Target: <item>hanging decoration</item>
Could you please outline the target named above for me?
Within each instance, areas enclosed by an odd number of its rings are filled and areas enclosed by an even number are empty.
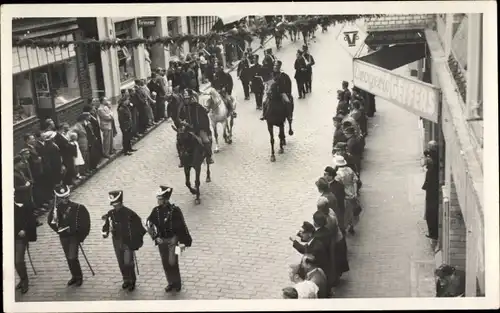
[[[41,39],[13,38],[13,47],[43,48],[45,49],[62,48],[66,48],[72,45],[76,48],[80,47],[87,48],[93,48],[98,47],[102,50],[107,50],[120,47],[135,48],[141,45],[162,45],[167,46],[171,44],[181,45],[187,41],[191,46],[197,45],[201,43],[205,44],[221,40],[227,42],[240,42],[242,41],[251,42],[254,36],[264,40],[268,37],[273,36],[277,30],[275,22],[258,24],[250,28],[238,27],[225,32],[212,32],[202,35],[182,34],[157,38],[108,39],[104,40],[88,39],[68,41],[64,40],[39,38]],[[351,22],[361,18],[373,17],[379,15],[317,15],[313,16],[299,16],[296,20],[283,23],[286,30],[312,31],[319,25],[334,25],[338,23]]]

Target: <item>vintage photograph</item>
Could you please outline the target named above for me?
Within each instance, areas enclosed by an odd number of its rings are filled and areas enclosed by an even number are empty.
[[[14,229],[3,255],[14,263],[3,286],[11,292],[16,303],[86,301],[155,300],[226,300],[485,297],[488,291],[485,249],[485,201],[483,195],[483,146],[485,134],[483,120],[485,49],[485,12],[340,14],[331,2],[331,10],[321,15],[273,10],[267,15],[230,15],[238,12],[205,10],[205,15],[172,15],[166,10],[135,11],[129,6],[117,15],[97,16],[13,16],[1,23],[11,23],[11,32],[1,38],[12,37],[12,141],[13,147],[10,171],[3,170],[3,181],[13,176],[13,194],[4,185],[3,195],[11,200],[2,223]],[[2,101],[2,117],[7,111],[8,102]]]

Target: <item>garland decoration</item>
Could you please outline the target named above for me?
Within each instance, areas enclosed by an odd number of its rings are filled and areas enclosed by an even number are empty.
[[[467,100],[467,84],[465,74],[462,70],[458,62],[455,58],[451,52],[448,58],[448,64],[453,76],[458,88],[458,90],[460,94],[463,101],[466,102]]]
[[[213,31],[203,35],[181,34],[174,36],[170,36],[148,39],[144,38],[122,39],[108,39],[102,40],[88,39],[68,41],[55,39],[39,39],[13,38],[13,47],[22,47],[47,49],[62,48],[66,48],[72,45],[76,48],[81,47],[85,49],[98,47],[102,50],[125,47],[130,48],[136,48],[141,45],[151,46],[160,44],[166,46],[173,44],[180,45],[187,42],[191,45],[205,44],[218,41],[233,43],[245,41],[250,42],[256,37],[263,40],[278,33],[283,35],[286,30],[305,32],[315,30],[318,25],[325,26],[334,25],[338,23],[353,22],[357,19],[378,16],[380,15],[321,15],[309,16],[295,16],[284,22],[277,28],[277,22],[275,17],[272,23],[258,22],[249,28],[240,27],[224,32],[215,32]]]

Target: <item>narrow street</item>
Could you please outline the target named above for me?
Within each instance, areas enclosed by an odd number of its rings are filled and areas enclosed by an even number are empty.
[[[312,220],[318,194],[314,182],[332,162],[331,152],[333,131],[332,118],[336,109],[336,92],[343,80],[352,81],[352,59],[335,41],[341,25],[336,25],[323,34],[318,29],[316,42],[312,42],[309,49],[316,61],[313,77],[313,93],[303,100],[298,100],[293,68],[296,50],[302,47],[303,41],[292,43],[285,38],[283,48],[275,54],[283,63],[283,70],[292,78],[295,101],[294,136],[288,136],[284,155],[276,154],[276,163],[270,163],[269,137],[265,122],[258,120],[261,112],[256,110],[253,94],[250,101],[244,101],[242,86],[233,71],[234,91],[238,104],[232,145],[220,144],[221,152],[214,155],[211,183],[205,183],[205,166],[202,173],[201,205],[195,206],[193,197],[185,187],[183,170],[179,168],[175,145],[175,134],[169,123],[164,123],[135,146],[140,150],[132,156],[118,158],[72,194],[72,200],[86,205],[92,216],[92,229],[83,246],[97,276],[92,277],[82,255],[80,259],[85,276],[83,285],[78,289],[65,287],[70,275],[57,237],[46,224],[39,228],[38,241],[29,247],[38,275],[33,277],[30,267],[30,291],[25,295],[16,294],[16,301],[158,300],[173,299],[280,299],[282,288],[289,285],[288,264],[296,253],[288,239],[298,231],[304,220]],[[428,276],[432,253],[425,231],[422,185],[423,173],[419,165],[421,139],[419,135],[418,117],[378,98],[376,116],[370,120],[362,173],[363,187],[361,192],[363,211],[356,235],[348,237],[350,270],[337,290],[336,298],[432,296],[433,283]],[[181,207],[193,239],[193,246],[185,251],[180,260],[183,289],[180,293],[166,294],[163,289],[166,282],[158,251],[148,236],[137,254],[139,273],[136,290],[132,293],[121,290],[121,277],[110,239],[101,239],[101,216],[109,209],[108,190],[123,189],[125,205],[135,210],[144,220],[156,204],[155,193],[160,184],[173,187],[172,201]]]

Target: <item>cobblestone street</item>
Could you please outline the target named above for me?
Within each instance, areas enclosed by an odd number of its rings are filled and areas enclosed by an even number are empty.
[[[210,183],[205,182],[205,165],[202,170],[201,205],[195,205],[194,198],[185,186],[183,170],[179,168],[175,144],[175,134],[170,123],[164,123],[138,143],[133,156],[121,157],[103,169],[73,193],[72,200],[86,205],[92,217],[92,229],[83,246],[96,274],[93,278],[83,257],[79,256],[85,279],[80,288],[65,287],[70,275],[59,240],[46,223],[38,229],[38,241],[29,247],[38,275],[34,277],[29,266],[30,290],[24,295],[16,294],[16,301],[160,300],[173,299],[280,299],[282,288],[289,285],[288,262],[296,253],[288,239],[296,233],[305,220],[312,220],[318,194],[314,182],[332,162],[332,120],[336,107],[336,92],[343,80],[352,81],[352,59],[336,42],[340,24],[323,33],[319,29],[309,49],[316,61],[313,77],[313,93],[303,100],[298,100],[293,68],[296,50],[302,47],[303,41],[292,43],[285,38],[283,48],[275,53],[274,40],[270,41],[276,56],[283,61],[283,69],[292,79],[295,102],[294,125],[295,136],[288,136],[284,155],[276,154],[277,161],[271,164],[269,138],[265,122],[259,120],[261,112],[256,110],[253,94],[250,101],[245,101],[241,84],[233,72],[234,92],[238,102],[232,145],[225,144],[219,133],[221,152],[215,154]],[[356,235],[349,235],[347,241],[351,271],[345,277],[335,296],[340,298],[433,296],[432,270],[424,266],[433,262],[432,250],[425,234],[423,184],[424,174],[419,165],[421,139],[419,135],[418,117],[378,98],[376,116],[370,119],[362,172],[363,187],[361,191],[363,211]],[[180,260],[183,291],[167,295],[164,291],[166,281],[158,251],[147,234],[143,246],[137,253],[139,272],[136,289],[132,294],[122,290],[120,273],[110,238],[104,240],[101,235],[101,216],[109,210],[108,191],[118,189],[124,190],[124,203],[145,219],[156,204],[155,192],[160,184],[174,187],[172,201],[182,209],[194,243],[183,254]]]

